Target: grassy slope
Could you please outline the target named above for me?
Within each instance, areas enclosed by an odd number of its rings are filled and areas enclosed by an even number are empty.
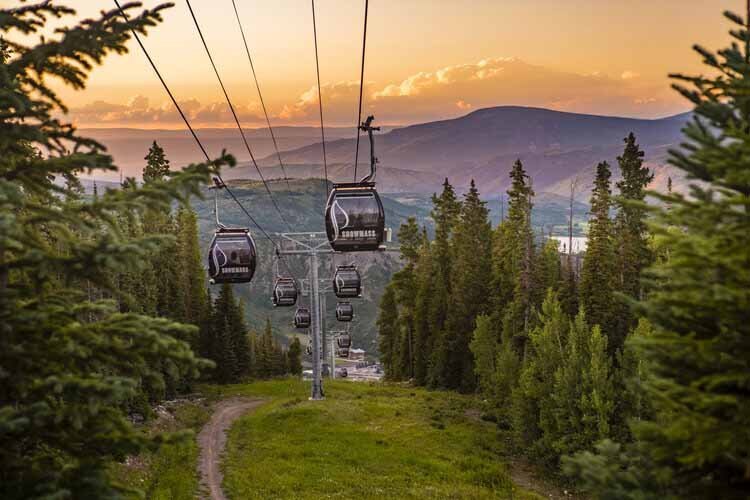
[[[477,498],[539,498],[513,487],[502,460],[493,425],[480,421],[471,410],[472,398],[450,393],[383,385],[372,385],[342,381],[326,384],[328,400],[320,402],[307,402],[308,385],[296,380],[285,380],[236,386],[223,390],[224,394],[267,397],[269,402],[255,412],[240,419],[231,430],[226,454],[224,488],[230,498]]]
[[[193,499],[198,490],[199,482],[197,470],[197,462],[199,452],[195,437],[189,435],[178,442],[163,445],[156,453],[146,453],[129,461],[129,464],[115,464],[112,468],[113,478],[127,488],[141,490],[149,500],[164,500]],[[185,403],[175,408],[170,419],[161,418],[147,424],[145,432],[168,432],[191,431],[195,435],[210,418],[210,400],[205,400],[199,403]],[[134,494],[127,498],[140,498]]]

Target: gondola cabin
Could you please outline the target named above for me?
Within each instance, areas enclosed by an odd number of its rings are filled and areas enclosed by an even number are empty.
[[[327,236],[333,250],[345,252],[368,251],[378,250],[385,239],[385,218],[383,205],[372,181],[346,184],[334,184],[328,199],[325,219]]]
[[[337,356],[340,358],[348,358],[349,356],[349,349],[347,348],[338,348],[337,351]]]
[[[349,348],[351,345],[351,336],[348,334],[342,334],[338,336],[337,336],[336,340],[338,348]]]
[[[296,281],[292,278],[281,277],[277,279],[274,287],[272,300],[275,307],[288,307],[293,306],[296,304],[298,292],[297,290]]]
[[[335,272],[333,282],[333,288],[335,295],[339,298],[356,298],[361,296],[362,288],[360,274],[355,266],[338,266]]]
[[[247,228],[219,228],[215,233],[209,248],[208,259],[209,280],[211,284],[234,283],[247,283],[252,280],[256,267],[257,256],[255,244]]]
[[[336,319],[341,322],[348,322],[352,321],[354,314],[353,307],[351,303],[347,302],[339,302],[336,307]]]
[[[309,309],[305,308],[298,308],[295,313],[294,320],[294,326],[299,329],[305,329],[310,327],[311,323],[311,315]]]
[[[305,351],[307,356],[312,356],[313,352],[312,342],[309,342],[306,347]],[[319,349],[320,357],[324,357],[324,350],[322,344]]]

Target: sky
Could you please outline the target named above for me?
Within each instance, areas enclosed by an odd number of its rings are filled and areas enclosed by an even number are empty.
[[[399,125],[456,117],[486,106],[526,105],[593,114],[657,118],[688,110],[688,103],[669,87],[668,72],[693,73],[705,72],[699,56],[690,49],[696,43],[714,50],[728,45],[730,24],[720,14],[726,9],[743,12],[744,0],[452,0],[371,0],[369,9],[363,113],[373,113],[380,124]],[[310,0],[236,0],[265,101],[274,125],[317,125],[318,109]],[[85,91],[59,90],[71,109],[69,119],[83,127],[182,128],[181,123],[139,48],[131,41],[129,55],[110,55],[102,66],[95,69]],[[163,75],[196,126],[228,127],[234,124],[184,1],[175,0],[175,6],[164,13],[164,21],[143,40]],[[364,0],[319,0],[315,1],[325,122],[329,126],[344,126],[356,123]],[[264,119],[230,0],[192,0],[193,7],[244,127],[262,127]],[[105,0],[66,1],[78,9],[77,18],[89,17],[114,5]],[[144,6],[158,5],[157,1],[145,0]],[[13,4],[18,0],[0,0],[0,4]]]

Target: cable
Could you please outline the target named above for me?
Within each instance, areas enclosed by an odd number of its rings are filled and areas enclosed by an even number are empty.
[[[357,134],[356,141],[354,172],[354,182],[357,183],[357,176],[358,158],[360,139],[360,130],[363,95],[363,82],[365,63],[365,54],[366,44],[367,26],[368,8],[369,0],[365,0],[364,26],[363,33],[362,55],[361,62],[360,88],[359,91],[359,104],[358,117],[356,125]]]
[[[212,163],[212,162],[207,152],[176,100],[146,49],[134,28],[131,27],[131,32],[161,83],[193,137],[206,159],[207,163]],[[114,2],[120,12],[121,16],[125,19],[126,23],[130,24],[130,21],[127,15],[122,8],[118,0],[114,0]]]
[[[206,150],[168,86],[134,28],[131,27],[131,32],[168,95],[201,151],[209,164],[213,163]],[[222,186],[231,196],[245,214],[265,237],[270,241],[276,252],[278,251],[278,245],[264,228],[260,225],[229,188],[221,177],[220,173],[216,172],[215,175],[219,180]],[[131,23],[128,17],[117,0],[113,0],[121,15],[127,23]],[[284,264],[291,275],[294,275],[285,260]]]
[[[325,186],[325,198],[324,203],[327,203],[327,199],[329,195],[327,169],[327,161],[323,114],[322,96],[320,78],[317,34],[315,10],[315,0],[311,0],[314,37],[317,83],[319,103],[320,129],[321,129],[322,149],[324,166]]]
[[[253,154],[230,98],[221,78],[201,30],[189,0],[186,0],[186,3],[208,57],[226,100],[247,150],[256,169],[274,206],[280,217],[291,233],[292,228],[284,216],[271,192],[267,182],[264,178]]]
[[[271,125],[269,117],[260,88],[258,80],[248,46],[238,11],[237,9],[235,0],[232,0],[233,7],[242,37],[246,52],[250,65],[255,83],[259,98],[265,117],[267,125],[269,129],[273,144],[278,160],[280,166],[286,182],[287,188],[291,191],[288,178],[285,169],[279,150],[276,138]]]

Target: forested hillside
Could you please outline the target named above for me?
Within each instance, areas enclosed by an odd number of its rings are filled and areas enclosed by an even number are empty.
[[[274,330],[281,338],[295,333],[292,324],[293,310],[272,307],[271,296],[274,279],[274,259],[270,243],[253,226],[235,203],[227,195],[219,193],[221,221],[230,226],[251,226],[259,249],[258,271],[251,284],[235,287],[235,294],[245,302],[245,317],[251,326],[260,329],[267,317],[271,317]],[[364,287],[362,299],[355,301],[355,319],[352,325],[355,345],[377,355],[376,328],[377,305],[390,278],[402,265],[397,253],[375,253],[337,255],[335,264],[356,263],[363,276]],[[270,180],[269,185],[286,219],[293,222],[297,231],[323,231],[324,181],[320,179],[290,180],[291,191],[284,180]],[[400,243],[396,229],[411,216],[432,235],[434,223],[430,215],[430,196],[416,194],[386,194],[382,196],[388,225],[394,229],[394,246]],[[237,180],[229,182],[234,194],[252,209],[255,219],[268,231],[284,233],[287,229],[278,215],[262,184],[258,182]],[[568,200],[552,195],[542,195],[540,205],[533,213],[532,224],[537,233],[553,231],[557,234],[567,234]],[[202,199],[194,198],[191,203],[197,214],[201,249],[207,249],[215,227],[213,193],[205,190]],[[588,207],[577,202],[574,207],[576,235],[581,234]],[[298,277],[307,276],[308,262],[299,256],[286,259]],[[332,276],[334,269],[333,260],[326,256],[321,263],[320,276]],[[488,201],[488,206],[493,208],[490,216],[493,221],[499,221],[501,216],[500,199]],[[336,324],[334,313],[335,301],[332,295],[328,303],[327,322],[334,329]],[[508,202],[505,198],[503,211],[508,209]],[[302,297],[304,304],[309,299]]]
[[[59,88],[84,90],[91,71],[111,55],[127,52],[131,38],[148,35],[171,4],[144,9],[134,2],[69,25],[76,11],[60,2],[41,1],[0,8],[0,499],[117,499],[152,495],[140,482],[121,482],[118,472],[140,468],[153,478],[167,471],[186,499],[197,495],[196,442],[182,427],[196,428],[208,419],[210,398],[250,397],[259,413],[242,419],[229,435],[226,490],[239,496],[310,498],[347,495],[377,498],[534,498],[535,494],[517,488],[512,463],[529,463],[568,488],[597,499],[747,499],[750,481],[750,6],[745,19],[727,12],[733,44],[717,53],[696,46],[708,76],[673,75],[676,90],[695,108],[692,114],[666,120],[680,121],[681,134],[673,138],[672,123],[599,122],[595,135],[610,147],[587,149],[576,125],[583,117],[555,116],[558,137],[571,143],[593,185],[585,205],[570,177],[559,177],[563,192],[541,193],[553,181],[523,159],[484,156],[467,160],[481,178],[452,180],[441,171],[437,193],[403,187],[394,195],[383,194],[386,223],[394,229],[398,252],[342,254],[321,264],[321,276],[329,276],[336,264],[356,262],[364,279],[364,296],[355,302],[354,344],[378,355],[385,369],[386,382],[334,381],[324,398],[305,399],[309,385],[302,377],[302,344],[290,335],[293,308],[270,308],[271,286],[277,273],[271,241],[280,231],[321,231],[326,187],[319,178],[270,181],[221,180],[238,162],[229,151],[212,158],[195,136],[206,161],[178,166],[155,139],[139,153],[142,182],[127,176],[115,184],[82,183],[101,170],[117,179],[120,173],[104,146],[65,122],[68,110]],[[251,283],[208,285],[206,253],[215,227],[214,193],[223,224],[251,229],[258,246],[257,272]],[[656,129],[656,136],[682,143],[667,154],[671,168],[690,184],[677,191],[667,175],[664,192],[649,191],[657,174],[651,161],[667,147],[642,138]],[[562,252],[550,235],[587,235],[585,255]],[[428,126],[432,146],[451,142],[442,124]],[[173,397],[185,412],[183,421],[159,413]],[[213,451],[219,456],[231,418],[217,428]],[[475,133],[479,138],[455,137],[470,144],[491,144],[494,134]],[[535,128],[539,122],[502,123],[502,131]],[[286,261],[298,276],[305,275],[306,262],[291,257]],[[142,460],[175,451],[176,463]],[[449,155],[441,168],[450,171],[458,158]],[[247,246],[227,252],[248,256],[253,246]],[[479,127],[486,111],[468,116]],[[403,148],[405,159],[420,151]],[[504,180],[492,173],[501,164]]]
[[[89,71],[111,52],[123,52],[132,32],[145,32],[160,21],[164,6],[134,13],[134,3],[124,9],[102,12],[100,19],[58,30],[53,38],[28,46],[0,39],[0,373],[0,497],[7,499],[50,498],[122,498],[125,488],[111,478],[111,464],[190,437],[184,434],[148,433],[132,424],[150,418],[153,404],[191,390],[197,380],[228,383],[252,376],[261,378],[301,372],[299,341],[284,348],[272,335],[270,323],[261,335],[247,330],[241,304],[234,298],[231,286],[225,284],[212,300],[207,291],[196,216],[189,203],[221,168],[237,163],[230,154],[171,172],[169,160],[156,142],[144,153],[142,185],[129,178],[118,187],[85,194],[78,177],[94,170],[117,171],[99,143],[78,135],[74,127],[53,117],[67,110],[47,81],[54,78],[73,88],[84,88]],[[48,17],[68,17],[76,12],[65,6],[44,2],[0,11],[1,32],[37,33]],[[132,15],[128,23],[121,18],[128,9]]]
[[[695,105],[695,118],[684,126],[684,145],[670,152],[669,162],[690,181],[689,194],[650,192],[655,199],[647,203],[647,188],[655,176],[647,163],[650,152],[641,148],[634,133],[627,134],[617,159],[618,179],[613,178],[614,166],[603,159],[590,167],[594,179],[588,224],[588,246],[580,268],[572,255],[560,254],[555,244],[535,238],[531,223],[535,183],[520,159],[510,167],[507,216],[496,228],[491,225],[487,208],[473,180],[467,193],[460,197],[448,182],[433,201],[434,239],[412,219],[399,230],[404,268],[394,275],[381,300],[378,322],[380,347],[388,378],[430,387],[481,393],[486,400],[490,417],[519,453],[557,473],[562,471],[597,498],[747,498],[749,483],[747,425],[749,365],[750,257],[750,175],[745,159],[750,147],[747,81],[750,70],[750,32],[741,26],[731,33],[738,43],[716,54],[697,48],[716,78],[675,75],[677,89]],[[746,21],[727,13],[732,22],[744,27]]]

